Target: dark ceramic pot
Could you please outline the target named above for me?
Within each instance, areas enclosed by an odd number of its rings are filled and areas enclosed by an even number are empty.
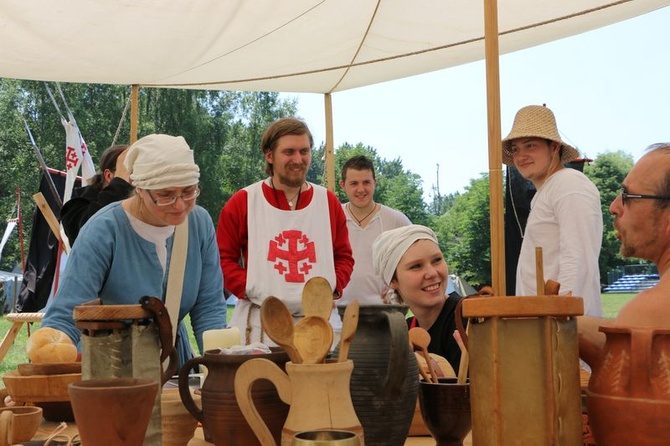
[[[354,364],[350,386],[352,401],[357,415],[363,427],[366,446],[400,446],[404,445],[412,420],[417,399],[419,371],[415,356],[409,345],[408,330],[405,317],[408,307],[403,305],[360,305],[357,330],[351,343],[348,358],[353,360]],[[337,308],[341,317],[346,307],[342,306]],[[338,345],[333,356],[337,357]]]

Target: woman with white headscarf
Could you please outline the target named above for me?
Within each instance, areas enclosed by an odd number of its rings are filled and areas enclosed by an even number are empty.
[[[456,329],[455,316],[455,308],[462,297],[455,292],[446,295],[448,280],[448,268],[434,232],[430,228],[420,225],[412,225],[383,232],[373,243],[373,260],[376,273],[381,276],[390,289],[387,299],[396,299],[408,305],[413,315],[408,320],[408,328],[419,326],[427,330],[432,338],[427,351],[446,358],[454,370],[458,370],[461,356],[461,352],[453,335]],[[463,320],[464,326],[467,321]]]
[[[124,162],[136,193],[125,200],[108,205],[96,213],[82,228],[70,254],[55,297],[49,305],[41,327],[51,327],[66,333],[75,344],[80,340],[80,331],[74,326],[73,307],[99,297],[103,304],[137,304],[142,296],[153,296],[165,299],[175,228],[188,218],[188,232],[182,285],[180,305],[178,309],[178,323],[188,314],[200,351],[202,351],[202,333],[206,330],[226,327],[226,306],[223,295],[223,282],[213,223],[207,211],[195,204],[199,192],[199,167],[195,164],[193,153],[183,137],[155,134],[143,137],[130,146]],[[178,349],[181,363],[188,359],[191,351],[185,328],[181,323]]]

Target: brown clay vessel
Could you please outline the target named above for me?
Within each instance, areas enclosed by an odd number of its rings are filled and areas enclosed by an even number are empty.
[[[158,387],[158,382],[154,380],[129,378],[110,378],[85,380],[68,386],[77,427],[83,444],[101,446],[142,446],[151,415]]]
[[[592,373],[586,393],[586,402],[590,427],[597,444],[612,446],[633,444],[640,446],[665,445],[670,437],[670,366],[667,361],[670,356],[670,330],[616,326],[612,322],[600,326],[600,331],[606,334],[606,344],[600,349],[580,338],[580,356],[592,367]]]
[[[218,349],[205,351],[204,356],[191,359],[182,367],[179,377],[179,389],[181,398],[185,406],[194,417],[203,424],[206,440],[218,446],[254,446],[260,443],[239,408],[235,395],[234,383],[237,370],[248,361],[263,358],[283,370],[289,358],[285,351],[278,348],[272,348],[273,352],[269,354],[248,355],[244,354],[221,354]],[[281,400],[274,385],[268,381],[263,380],[256,383],[250,391],[258,413],[264,419],[273,438],[278,441],[290,407]],[[201,407],[195,404],[188,382],[189,370],[199,364],[205,365],[209,371],[201,389]]]

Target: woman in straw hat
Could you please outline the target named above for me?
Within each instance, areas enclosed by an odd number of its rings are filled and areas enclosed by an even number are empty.
[[[137,304],[142,296],[153,296],[165,299],[171,260],[179,255],[172,251],[176,228],[187,220],[186,248],[179,253],[186,256],[181,290],[177,290],[174,297],[181,298],[178,317],[179,323],[188,313],[199,348],[202,352],[202,334],[205,330],[223,328],[226,324],[226,307],[223,295],[223,283],[213,223],[207,211],[195,204],[199,192],[199,167],[195,164],[193,153],[183,137],[155,134],[143,137],[130,146],[124,163],[136,192],[130,198],[108,205],[95,214],[82,228],[70,254],[54,300],[49,304],[41,327],[51,327],[66,333],[76,345],[81,335],[73,320],[73,307],[99,297],[103,304]],[[180,324],[180,364],[189,357],[192,351],[183,324]]]
[[[503,163],[516,167],[522,176],[533,183],[537,191],[531,202],[531,209],[525,229],[517,267],[516,284],[516,296],[537,295],[535,247],[543,247],[544,278],[560,282],[561,295],[570,292],[575,296],[584,298],[585,315],[602,316],[598,259],[602,241],[603,223],[599,192],[595,185],[579,170],[564,168],[564,164],[579,157],[579,151],[562,141],[559,135],[554,115],[547,106],[529,105],[518,111],[510,134],[502,141]]]

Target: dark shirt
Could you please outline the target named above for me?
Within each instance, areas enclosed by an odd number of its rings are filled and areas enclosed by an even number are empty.
[[[428,347],[428,351],[443,357],[448,361],[457,374],[460,365],[461,351],[453,335],[456,329],[455,314],[455,310],[458,303],[462,298],[456,291],[449,294],[438,317],[430,328],[427,330],[431,337],[431,341]],[[417,320],[413,316],[407,319],[408,328],[412,328],[416,326],[420,326]],[[462,319],[464,327],[467,325],[467,318]]]
[[[111,203],[128,198],[133,190],[133,187],[127,182],[121,178],[115,176],[103,190],[92,186],[87,186],[80,189],[74,193],[79,195],[66,202],[61,210],[61,221],[64,231],[68,238],[70,245],[73,245],[81,227],[99,210]]]

